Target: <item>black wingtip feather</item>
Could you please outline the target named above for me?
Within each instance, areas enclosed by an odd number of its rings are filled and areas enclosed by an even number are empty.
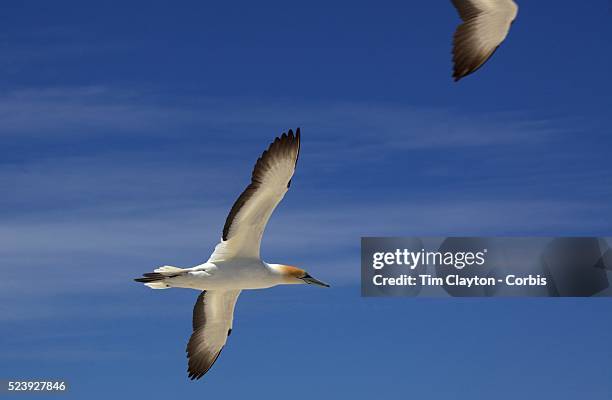
[[[146,274],[142,274],[142,278],[138,278],[134,279],[136,282],[145,283],[162,281],[167,278],[171,278],[173,276],[171,275],[167,275],[161,274],[158,272],[147,272]]]
[[[204,376],[212,367],[216,362],[220,355],[223,349],[222,347],[221,350],[216,354],[214,358],[208,366],[203,369],[199,369],[193,368],[190,365],[187,370],[188,374],[188,378],[192,380],[198,380]]]
[[[160,273],[144,273],[142,278],[135,278],[134,281],[142,283],[148,283],[153,282],[160,281],[168,277]]]
[[[257,189],[259,183],[256,180],[258,169],[262,163],[265,163],[266,158],[273,156],[273,152],[288,146],[294,145],[297,146],[296,165],[299,157],[300,145],[300,128],[298,127],[295,134],[291,128],[288,132],[284,132],[273,141],[257,160],[253,169],[251,176],[251,182],[234,203],[226,219],[222,233],[222,240],[224,241],[228,240],[230,228],[234,218]],[[287,188],[290,184],[289,180]]]

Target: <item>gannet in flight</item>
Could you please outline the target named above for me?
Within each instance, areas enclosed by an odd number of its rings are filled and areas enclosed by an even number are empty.
[[[457,81],[479,69],[492,55],[507,36],[511,25],[518,13],[518,6],[513,0],[450,0],[457,9],[461,18],[464,22],[456,29],[453,42],[453,60],[454,64],[453,79]]]
[[[251,182],[234,203],[224,225],[221,240],[206,263],[190,268],[163,266],[134,280],[154,289],[188,288],[202,291],[198,297],[193,310],[193,332],[187,346],[188,373],[191,380],[201,378],[212,366],[219,356],[232,330],[234,308],[241,290],[267,288],[282,284],[311,284],[328,287],[326,283],[319,281],[300,268],[279,264],[270,264],[260,260],[260,245],[263,233],[270,216],[289,188],[298,158],[300,147],[300,131],[298,127],[295,136],[291,130],[276,139],[256,162],[252,175]]]

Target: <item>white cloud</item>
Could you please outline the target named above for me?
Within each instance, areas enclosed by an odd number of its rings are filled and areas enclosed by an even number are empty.
[[[125,136],[146,134],[176,137],[186,133],[193,134],[195,129],[205,135],[215,132],[215,139],[224,142],[268,132],[270,136],[277,134],[279,130],[298,126],[307,127],[313,145],[347,150],[346,139],[352,140],[350,148],[359,150],[386,149],[392,144],[398,149],[483,146],[543,140],[553,133],[558,134],[562,130],[550,121],[535,119],[523,113],[467,114],[447,109],[417,107],[393,104],[377,104],[342,102],[309,103],[285,99],[264,101],[256,99],[230,98],[223,99],[165,94],[155,90],[143,91],[118,90],[101,86],[90,87],[54,88],[19,90],[0,94],[0,136],[38,137],[49,135],[56,137]],[[232,131],[231,137],[222,137]]]
[[[561,131],[553,121],[537,121],[523,115],[462,115],[451,110],[425,109],[397,105],[352,103],[304,104],[292,101],[263,101],[251,99],[199,99],[183,97],[164,98],[157,93],[119,91],[101,87],[17,91],[0,95],[0,137],[34,152],[9,154],[0,165],[0,186],[7,188],[0,199],[0,242],[5,298],[17,293],[46,297],[59,292],[98,292],[130,287],[132,278],[161,264],[191,265],[205,260],[216,242],[229,207],[247,183],[253,162],[272,137],[288,127],[303,126],[303,156],[292,190],[273,217],[266,234],[262,254],[272,262],[286,262],[304,266],[322,278],[341,283],[356,282],[359,274],[359,237],[367,235],[441,235],[534,234],[567,231],[568,235],[607,229],[600,216],[610,212],[608,204],[561,200],[546,196],[499,195],[500,189],[526,185],[507,175],[494,182],[463,178],[461,169],[432,170],[430,165],[414,170],[397,161],[427,152],[435,157],[457,151],[481,157],[483,149],[497,148],[503,154],[556,140]],[[442,198],[423,195],[418,186],[408,185],[441,176],[454,177],[462,189],[463,197],[447,195]],[[375,177],[366,182],[358,176],[388,163],[393,158],[393,170],[382,170],[381,175],[401,175],[401,179],[368,189]],[[541,173],[544,181],[551,172],[531,168],[528,173]],[[32,273],[40,283],[32,284]],[[62,146],[50,146],[56,139]],[[574,179],[585,179],[579,172]]]

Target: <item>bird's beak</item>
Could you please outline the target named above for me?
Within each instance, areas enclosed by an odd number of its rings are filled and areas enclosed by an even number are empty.
[[[324,287],[330,287],[330,285],[318,280],[314,278],[308,274],[307,274],[303,277],[299,279],[301,279],[308,284],[312,284]]]

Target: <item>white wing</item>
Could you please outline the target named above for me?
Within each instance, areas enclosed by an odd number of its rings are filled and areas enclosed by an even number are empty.
[[[232,330],[234,308],[241,290],[234,290],[230,291],[203,291],[198,297],[193,310],[193,332],[187,346],[189,379],[199,379],[211,368],[219,356]]]
[[[290,129],[288,135],[284,133],[273,142],[257,161],[252,174],[251,183],[238,198],[234,204],[226,220],[223,231],[222,240],[216,247],[208,262],[214,262],[236,258],[254,258],[259,259],[261,239],[267,223],[272,213],[287,191],[294,173],[300,149],[300,132],[298,127],[295,136]]]
[[[487,61],[506,37],[509,31],[511,23],[515,19],[518,12],[518,6],[511,0],[451,0],[464,22],[458,27],[454,35],[453,48],[453,56],[454,68],[453,77],[456,81],[476,71]]]

